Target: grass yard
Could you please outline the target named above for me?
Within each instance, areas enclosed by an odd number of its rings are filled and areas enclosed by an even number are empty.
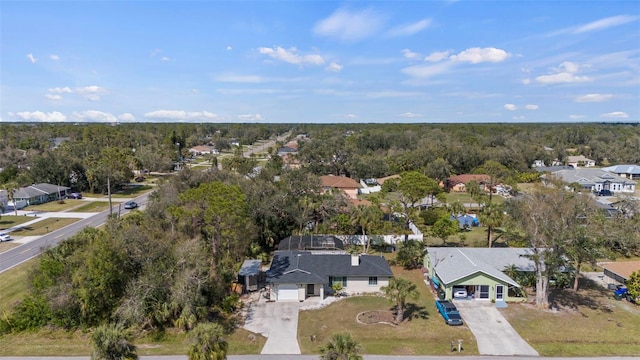
[[[47,218],[42,220],[11,232],[11,236],[30,236],[43,235],[61,228],[80,220],[81,219],[75,218]],[[35,218],[31,218],[32,221]]]
[[[395,276],[409,279],[417,285],[420,295],[418,300],[411,300],[406,313],[408,320],[396,327],[385,324],[361,324],[356,321],[356,315],[363,311],[392,310],[393,304],[382,296],[367,296],[351,297],[341,300],[322,309],[302,311],[299,316],[298,341],[303,354],[314,354],[319,352],[319,347],[326,343],[334,333],[349,332],[361,344],[364,354],[395,355],[450,355],[450,340],[463,339],[464,355],[478,355],[475,339],[466,326],[453,327],[446,325],[436,309],[434,296],[424,282],[422,273],[418,270],[408,271],[398,267],[392,267]],[[316,335],[316,342],[311,342],[311,335]]]
[[[35,205],[30,205],[21,210],[30,211],[34,211],[55,212],[64,211],[79,205],[78,200],[65,200],[60,203],[57,201],[52,201],[47,203]]]
[[[153,187],[149,185],[134,185],[132,184],[111,194],[112,198],[123,198],[136,197],[153,189]]]
[[[34,219],[33,217],[24,216],[4,215],[0,219],[0,230],[4,230],[23,223],[30,221]]]
[[[108,202],[99,201],[97,202],[89,202],[79,207],[70,210],[70,212],[101,212],[108,209],[110,207],[109,206]]]
[[[531,304],[510,304],[508,308],[501,310],[518,333],[526,340],[543,356],[640,356],[640,306],[623,301],[613,300],[612,292],[599,287],[589,280],[584,278],[583,288],[576,293],[569,289],[557,290],[552,299],[556,311],[537,310]]]
[[[0,315],[10,311],[16,303],[24,297],[28,290],[29,276],[30,271],[37,265],[37,261],[33,260],[30,260],[8,270],[0,273]]]

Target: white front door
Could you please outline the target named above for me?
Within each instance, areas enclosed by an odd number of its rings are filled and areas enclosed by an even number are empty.
[[[498,301],[504,301],[504,285],[496,285],[496,293],[495,300]]]

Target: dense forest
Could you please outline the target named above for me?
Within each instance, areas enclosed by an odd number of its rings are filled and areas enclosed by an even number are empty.
[[[231,155],[240,166],[195,170],[186,168],[158,183],[147,209],[121,218],[111,217],[104,228],[86,229],[40,256],[38,269],[31,275],[30,294],[0,321],[0,332],[19,331],[50,325],[67,329],[88,328],[111,322],[142,330],[162,330],[172,326],[189,332],[200,322],[215,321],[229,331],[235,326],[238,297],[231,287],[243,258],[267,259],[280,240],[292,234],[329,234],[406,233],[409,218],[429,230],[429,235],[444,240],[459,229],[448,221],[453,203],[439,209],[421,210],[412,206],[425,195],[441,196],[438,182],[458,173],[487,173],[506,183],[536,182],[539,175],[530,168],[534,160],[562,160],[571,154],[582,154],[602,165],[640,162],[640,126],[632,124],[457,124],[435,125],[422,124],[260,125],[190,124],[125,124],[114,126],[95,124],[34,124],[28,125],[2,124],[0,185],[20,186],[34,182],[53,182],[82,191],[102,192],[108,175],[123,183],[132,179],[134,170],[171,171],[173,162],[191,146],[209,143],[228,151],[231,138],[247,145],[291,131],[291,139],[302,133],[296,158],[299,168],[288,168],[275,153],[282,143],[267,151],[273,155],[260,164],[256,159],[243,159],[240,151]],[[567,254],[578,266],[613,251],[620,255],[637,255],[640,247],[638,215],[631,210],[614,219],[593,221],[600,231],[580,232],[581,238],[570,235],[553,245],[557,254]],[[361,179],[400,174],[400,178],[385,185],[380,195],[369,198],[373,206],[351,205],[340,192],[321,192],[318,175],[340,175]],[[501,214],[528,211],[521,205],[511,203],[502,208],[478,196],[486,204],[480,217],[488,227],[490,245],[492,226],[511,232],[514,242],[526,247],[531,224],[506,221]],[[398,253],[400,263],[415,268],[423,249],[408,244]],[[545,194],[541,199],[555,199],[566,204],[569,197],[564,193]],[[576,219],[575,212],[557,213],[557,218]],[[579,253],[585,245],[603,252]],[[576,229],[584,228],[584,222],[566,222]],[[539,212],[547,217],[550,210],[540,205]],[[406,222],[388,220],[398,213]],[[262,172],[252,172],[256,164],[262,165]],[[608,231],[609,237],[593,236]],[[574,204],[587,204],[577,197]],[[54,147],[57,138],[65,140]]]

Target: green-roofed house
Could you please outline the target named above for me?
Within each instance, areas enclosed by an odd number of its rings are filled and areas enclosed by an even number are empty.
[[[434,289],[444,298],[450,300],[454,298],[454,289],[459,290],[464,289],[468,295],[463,298],[480,301],[511,302],[521,302],[526,300],[520,285],[502,271],[513,264],[520,271],[525,272],[534,271],[534,264],[527,256],[533,252],[526,248],[466,248],[444,247],[428,247],[424,260],[424,264],[426,271],[425,275]]]

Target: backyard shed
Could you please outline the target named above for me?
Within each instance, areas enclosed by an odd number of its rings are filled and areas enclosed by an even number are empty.
[[[238,283],[242,284],[243,288],[243,292],[256,291],[265,283],[266,273],[262,269],[262,260],[249,259],[244,261],[240,270],[238,274]]]

